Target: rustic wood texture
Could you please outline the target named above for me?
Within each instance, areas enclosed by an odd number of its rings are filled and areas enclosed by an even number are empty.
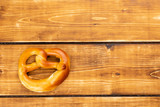
[[[160,66],[160,44],[121,44],[113,45],[109,44],[105,45],[106,44],[93,45],[85,44],[87,45],[81,44],[53,44],[49,45],[0,45],[0,95],[160,95],[160,70],[159,72]],[[71,59],[71,71],[69,76],[56,90],[49,92],[42,93],[38,93],[30,91],[23,86],[20,82],[18,76],[18,60],[21,53],[26,49],[31,47],[48,48],[54,47],[63,49],[67,52]],[[47,70],[47,73],[40,72],[37,75],[42,78],[50,73]],[[35,73],[31,74],[31,76],[36,74]]]
[[[0,42],[37,42],[42,41],[49,42],[88,42],[108,42],[112,41],[116,42],[141,41],[160,41],[160,6],[159,8],[160,2],[157,0],[97,0],[0,0]]]
[[[0,98],[0,106],[3,107],[14,107],[12,106],[21,107],[29,107],[27,106],[36,107],[54,107],[52,106],[61,107],[159,107],[160,105],[159,100],[160,102],[160,97],[107,97],[94,97],[90,98],[86,97],[85,98],[81,97],[72,97],[54,98],[48,97],[44,98],[38,97],[40,98],[3,98],[5,99]],[[7,102],[9,101],[10,103]]]

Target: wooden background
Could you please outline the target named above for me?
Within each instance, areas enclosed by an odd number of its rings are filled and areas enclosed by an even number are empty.
[[[1,0],[0,3],[0,107],[18,106],[47,107],[55,106],[66,107],[89,107],[87,106],[96,107],[160,107],[160,4],[159,0]],[[55,48],[60,48],[67,52],[71,60],[71,70],[67,79],[55,90],[50,92],[38,93],[30,91],[23,86],[22,85],[18,77],[18,60],[22,52],[26,49],[32,47],[36,47],[45,49],[50,47]],[[30,77],[36,79],[48,77],[54,71],[50,70],[39,69],[28,74]],[[29,61],[30,62],[34,61],[32,57]]]

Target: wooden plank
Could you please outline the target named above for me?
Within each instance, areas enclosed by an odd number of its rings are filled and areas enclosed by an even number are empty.
[[[12,106],[21,107],[25,107],[29,106],[36,107],[50,107],[54,106],[59,107],[159,107],[160,105],[160,98],[158,97],[64,97],[60,98],[48,97],[44,98],[38,97],[40,98],[0,98],[0,106],[3,107],[14,107]]]
[[[137,41],[153,41],[160,41],[160,34],[159,30],[160,26],[160,6],[159,8],[160,2],[157,0],[96,0],[51,0],[0,0],[0,42],[40,42],[38,41],[45,42],[51,41],[58,42],[101,42],[122,41],[120,42]]]
[[[85,44],[87,45],[81,44],[57,44],[49,45],[42,45],[0,45],[0,95],[160,95],[160,85],[159,87],[160,81],[160,70],[159,72],[160,66],[160,44],[130,44],[104,45],[91,45]],[[27,89],[23,87],[19,80],[18,75],[18,60],[21,53],[26,49],[33,47],[37,47],[45,49],[48,48],[60,48],[66,51],[69,55],[71,59],[71,71],[69,77],[55,90],[50,92],[40,93],[32,92]],[[49,75],[41,72],[37,76],[43,78]]]

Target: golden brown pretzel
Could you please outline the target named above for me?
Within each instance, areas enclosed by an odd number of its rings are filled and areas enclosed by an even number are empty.
[[[21,82],[24,86],[32,91],[39,92],[49,91],[54,89],[63,82],[68,75],[70,70],[70,60],[68,56],[63,50],[56,48],[45,49],[45,50],[38,48],[30,48],[26,50],[25,50],[20,57],[19,62],[19,73],[18,71],[19,77]],[[38,80],[34,80],[28,77],[27,72],[33,71],[34,70],[40,68],[40,67],[45,68],[55,68],[58,70],[55,72],[47,78]],[[55,62],[47,61],[47,56],[55,56],[58,58],[60,58],[60,62]],[[34,62],[31,64],[26,64],[27,59],[32,55],[36,55],[36,62]]]

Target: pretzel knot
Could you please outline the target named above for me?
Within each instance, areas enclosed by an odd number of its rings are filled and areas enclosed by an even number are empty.
[[[45,50],[38,48],[30,48],[26,50],[25,50],[20,57],[19,62],[19,69],[18,73],[21,83],[27,88],[32,91],[39,92],[50,91],[54,89],[64,81],[68,75],[70,70],[70,61],[68,56],[63,50],[56,48],[45,49]],[[47,78],[38,80],[35,80],[28,77],[27,72],[33,71],[34,70],[40,68],[54,68],[58,70],[52,74]],[[60,62],[55,62],[47,61],[47,56],[55,56],[60,59]],[[26,64],[27,59],[32,55],[36,55],[36,62],[34,62],[30,64]]]

